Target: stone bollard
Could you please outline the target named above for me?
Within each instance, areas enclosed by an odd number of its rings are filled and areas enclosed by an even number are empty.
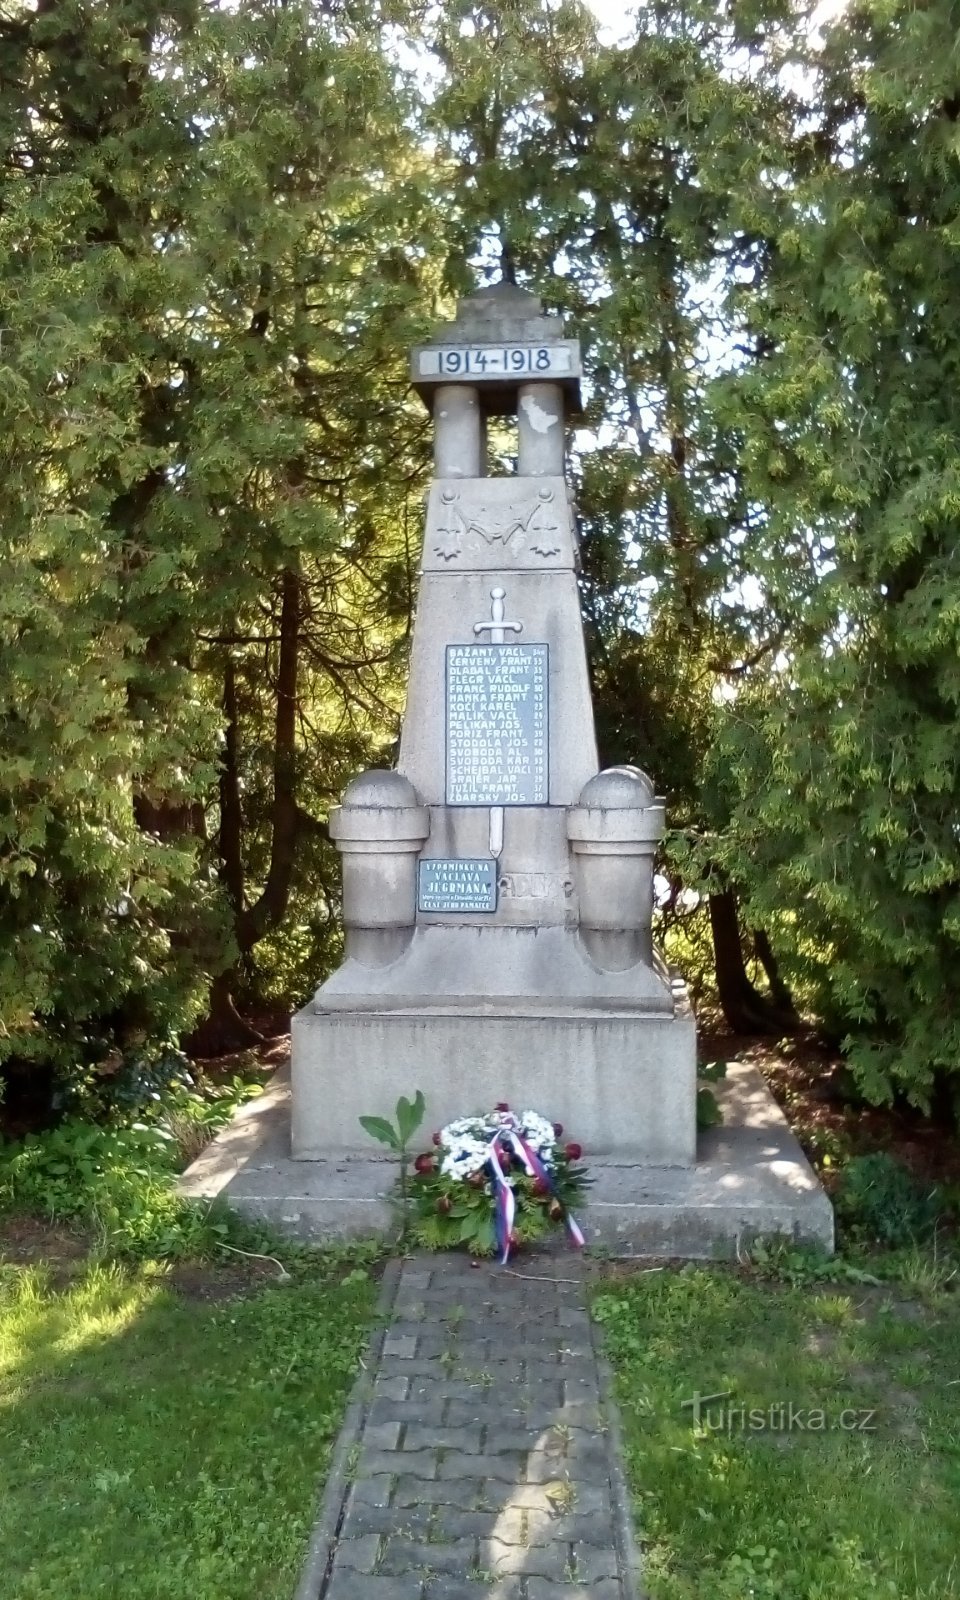
[[[581,941],[594,962],[604,970],[621,971],[640,962],[652,965],[653,859],[665,826],[664,803],[656,798],[652,780],[638,768],[622,766],[604,770],[585,784],[577,805],[567,811],[567,833],[573,855],[578,892]]]
[[[342,857],[344,926],[346,955],[367,966],[384,966],[399,958],[410,943],[416,921],[418,857],[430,830],[430,817],[409,780],[395,770],[371,769],[351,781],[345,789],[342,804],[331,813],[329,829]]]

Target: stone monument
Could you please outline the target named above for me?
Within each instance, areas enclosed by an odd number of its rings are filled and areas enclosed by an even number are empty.
[[[412,384],[433,413],[436,475],[429,491],[408,693],[397,769],[368,771],[350,782],[329,823],[343,864],[345,960],[292,1023],[292,1151],[306,1161],[369,1149],[358,1119],[365,1114],[391,1115],[398,1095],[424,1091],[431,1127],[505,1100],[562,1122],[588,1153],[655,1167],[689,1166],[696,1155],[695,1026],[683,983],[668,971],[652,945],[653,858],[664,827],[664,809],[647,774],[631,766],[599,771],[579,600],[575,514],[565,476],[565,421],[579,406],[580,348],[530,293],[504,283],[463,300],[455,321],[412,355]],[[486,424],[490,416],[517,418],[517,473],[487,476]]]

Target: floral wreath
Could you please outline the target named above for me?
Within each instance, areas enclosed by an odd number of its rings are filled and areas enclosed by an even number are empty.
[[[433,1150],[418,1156],[414,1163],[415,1230],[421,1243],[430,1248],[468,1247],[476,1255],[497,1253],[505,1265],[512,1246],[542,1238],[552,1223],[563,1223],[572,1243],[581,1248],[585,1240],[569,1206],[580,1197],[587,1181],[581,1162],[582,1146],[573,1142],[560,1145],[563,1128],[530,1109],[516,1114],[502,1101],[488,1114],[456,1119],[433,1135]]]

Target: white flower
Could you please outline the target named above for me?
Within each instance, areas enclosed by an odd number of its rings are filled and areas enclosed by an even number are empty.
[[[526,1110],[520,1113],[493,1111],[481,1116],[459,1118],[446,1125],[440,1132],[440,1143],[443,1153],[440,1169],[443,1175],[462,1181],[483,1170],[490,1160],[490,1147],[496,1136],[512,1131],[525,1142],[548,1170],[555,1164],[557,1143],[552,1122],[533,1110]],[[516,1181],[513,1175],[507,1179],[512,1184]]]

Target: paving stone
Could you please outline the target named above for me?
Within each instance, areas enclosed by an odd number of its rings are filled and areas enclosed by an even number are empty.
[[[452,1329],[447,1330],[441,1329],[422,1330],[417,1337],[416,1358],[437,1361],[448,1359],[452,1363],[460,1354],[464,1347]]]
[[[397,1481],[392,1503],[399,1508],[420,1504],[440,1504],[466,1509],[480,1509],[495,1504],[498,1496],[502,1493],[503,1485],[498,1483],[490,1486],[486,1479],[471,1479],[456,1481],[428,1481],[403,1475]]]
[[[424,1478],[434,1478],[437,1472],[437,1458],[435,1452],[426,1451],[412,1452],[368,1450],[362,1445],[357,1468],[357,1477],[362,1478],[368,1475],[404,1473]]]
[[[592,1585],[603,1578],[618,1579],[619,1569],[615,1547],[602,1548],[596,1545],[576,1544],[574,1548],[576,1580]]]
[[[373,1576],[346,1569],[339,1570],[335,1567],[329,1587],[325,1591],[324,1600],[421,1600],[422,1584],[412,1583],[410,1577],[402,1578]]]
[[[443,1364],[435,1359],[417,1359],[412,1353],[397,1357],[390,1358],[385,1350],[383,1359],[382,1368],[388,1374],[402,1376],[412,1380],[423,1379],[432,1387],[441,1381],[446,1383],[460,1376],[456,1373],[446,1373]],[[471,1367],[471,1377],[469,1381],[473,1384],[480,1382],[479,1371],[474,1371]],[[557,1378],[563,1376],[558,1367]]]
[[[381,1543],[380,1537],[375,1534],[365,1534],[357,1537],[345,1536],[338,1540],[335,1553],[334,1564],[336,1568],[349,1568],[357,1572],[371,1574],[376,1566]]]
[[[456,1450],[476,1455],[481,1452],[481,1427],[478,1423],[471,1428],[423,1425],[418,1421],[412,1421],[407,1424],[403,1442],[403,1452],[428,1449]]]
[[[354,1481],[350,1488],[347,1503],[348,1509],[355,1504],[361,1504],[383,1508],[389,1504],[394,1481],[392,1474],[370,1474]]]
[[[417,1334],[404,1333],[391,1331],[387,1333],[384,1340],[383,1351],[384,1357],[405,1360],[414,1358],[416,1354]]]
[[[364,1534],[395,1535],[426,1541],[432,1537],[432,1528],[437,1508],[430,1504],[417,1504],[405,1507],[395,1505],[381,1506],[370,1506],[361,1502],[353,1505],[348,1513],[345,1530],[354,1537]],[[488,1514],[488,1521],[494,1520]]]
[[[440,1478],[460,1480],[467,1477],[476,1477],[518,1483],[524,1479],[526,1457],[519,1454],[494,1456],[466,1454],[458,1451],[445,1455],[439,1464],[436,1475]],[[418,1460],[420,1456],[403,1454],[403,1462]]]
[[[561,1306],[557,1312],[557,1321],[559,1326],[564,1329],[573,1329],[586,1334],[591,1333],[592,1324],[591,1319],[587,1311],[575,1306]]]
[[[527,1600],[622,1600],[622,1590],[618,1580],[601,1580],[587,1587],[577,1583],[560,1587],[555,1581],[531,1575],[527,1584]]]
[[[374,1420],[372,1416],[367,1419],[363,1432],[363,1445],[365,1449],[391,1451],[398,1450],[402,1424],[401,1419],[383,1420]]]
[[[503,1512],[498,1507],[482,1511],[448,1506],[436,1506],[433,1527],[433,1537],[443,1540],[473,1537],[483,1539],[491,1538],[505,1520]]]
[[[466,1575],[476,1566],[477,1542],[474,1538],[456,1540],[449,1543],[421,1543],[397,1537],[388,1539],[377,1570],[388,1575],[412,1572],[450,1573],[454,1575]]]
[[[525,1532],[526,1543],[532,1546],[551,1543],[556,1540],[565,1543],[580,1546],[594,1545],[602,1549],[614,1549],[614,1534],[612,1509],[589,1516],[573,1512],[559,1515],[552,1511],[541,1511],[531,1508],[526,1511]]]
[[[546,1511],[556,1511],[560,1516],[572,1512],[586,1516],[609,1514],[610,1508],[609,1488],[570,1483],[559,1478],[551,1482],[534,1484],[528,1483],[515,1485],[510,1492],[510,1506]]]
[[[493,1587],[484,1579],[458,1579],[444,1577],[427,1581],[424,1592],[424,1600],[520,1600],[522,1593],[520,1581],[511,1579],[501,1580]],[[567,1600],[565,1595],[553,1595],[550,1600]]]
[[[579,1283],[527,1282],[452,1258],[428,1270],[403,1265],[393,1322],[385,1334],[379,1367],[372,1377],[356,1472],[349,1494],[326,1600],[632,1600],[619,1581],[608,1455],[591,1327]],[[574,1277],[576,1270],[561,1262],[553,1271]]]
[[[411,1402],[404,1397],[399,1399],[376,1398],[370,1403],[364,1437],[367,1438],[370,1427],[388,1423],[409,1424],[413,1419],[418,1423],[442,1424],[444,1419],[444,1409],[447,1402],[441,1397],[435,1397],[429,1400],[424,1399]]]
[[[381,1401],[403,1402],[407,1397],[410,1390],[410,1379],[402,1376],[389,1376],[382,1372],[378,1372],[374,1378],[375,1404]]]
[[[498,1539],[485,1541],[481,1548],[482,1562],[497,1574],[504,1572],[527,1576],[535,1575],[553,1578],[559,1581],[571,1581],[575,1575],[570,1546],[565,1541],[555,1540],[546,1545],[522,1546]]]
[[[550,1442],[553,1438],[553,1426],[551,1422],[544,1427],[518,1426],[514,1418],[509,1418],[501,1425],[495,1423],[488,1428],[484,1449],[488,1454],[514,1453],[519,1452],[542,1454],[550,1449]],[[559,1457],[565,1453],[560,1449],[555,1449],[552,1454]]]

